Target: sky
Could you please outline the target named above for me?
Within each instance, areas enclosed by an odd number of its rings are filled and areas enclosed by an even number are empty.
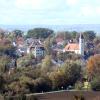
[[[0,0],[0,24],[9,25],[25,25],[29,24],[29,25],[33,24],[37,25],[39,24],[56,25],[76,24],[100,24],[100,0]]]

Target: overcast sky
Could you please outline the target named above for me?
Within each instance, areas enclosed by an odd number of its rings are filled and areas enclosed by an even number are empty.
[[[31,24],[48,24],[55,25],[61,24],[59,25],[70,24],[100,24],[100,0],[0,0],[0,24],[13,24],[17,25],[22,24],[22,25]]]

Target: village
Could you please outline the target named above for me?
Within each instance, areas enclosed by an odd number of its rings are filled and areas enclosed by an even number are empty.
[[[0,0],[0,100],[100,100],[100,19],[100,0]]]
[[[3,88],[4,84],[7,87],[0,90],[0,91],[6,95],[14,96],[19,93],[23,94],[47,92],[51,91],[66,90],[98,90],[100,89],[95,87],[100,85],[98,85],[99,80],[96,76],[99,74],[98,67],[99,69],[100,59],[100,37],[95,35],[97,34],[96,33],[92,31],[80,32],[72,31],[74,32],[67,32],[69,31],[55,33],[53,30],[45,28],[36,28],[28,30],[27,35],[26,35],[20,30],[15,30],[11,32],[5,31],[1,29],[0,32],[0,71],[3,82],[1,84]],[[95,77],[97,78],[97,84],[92,80],[96,78]],[[94,68],[96,67],[97,69]]]
[[[15,33],[11,32],[13,33],[8,33],[8,35],[13,35],[11,36],[18,34],[20,34],[11,40],[10,41],[12,46],[16,48],[15,53],[14,51],[15,56],[18,56],[20,58],[30,54],[33,55],[34,59],[34,64],[35,64],[37,60],[38,64],[40,60],[41,63],[41,61],[45,56],[49,54],[50,55],[52,56],[52,62],[56,64],[57,63],[58,65],[62,63],[63,63],[64,60],[62,56],[62,58],[58,60],[57,57],[57,55],[63,56],[62,55],[67,53],[75,55],[73,54],[75,54],[81,57],[81,59],[85,61],[91,56],[95,54],[99,54],[99,50],[95,48],[99,48],[99,37],[97,40],[95,39],[97,43],[97,45],[95,45],[93,41],[92,40],[92,39],[87,41],[84,37],[83,34],[84,33],[76,33],[78,32],[74,33],[73,31],[73,34],[76,34],[76,38],[75,35],[73,39],[73,37],[71,37],[70,33],[62,32],[60,33],[59,31],[58,34],[55,36],[49,36],[45,39],[39,37],[39,38],[34,37],[24,38],[26,37],[22,35],[20,30],[15,30]],[[1,39],[0,38],[0,43],[6,42],[7,39],[5,38]],[[65,35],[63,34],[68,35],[67,38],[62,35]],[[12,52],[11,53],[12,58],[15,58],[12,56],[14,56]],[[92,36],[88,37],[91,38],[91,37]],[[16,32],[18,31],[19,33]],[[91,36],[91,33],[90,34]]]

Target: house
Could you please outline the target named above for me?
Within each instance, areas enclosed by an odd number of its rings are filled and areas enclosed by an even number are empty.
[[[84,38],[82,34],[80,34],[79,41],[79,43],[74,43],[72,42],[67,44],[63,50],[63,52],[73,52],[77,54],[79,54],[83,56],[84,56],[85,46]]]
[[[59,37],[57,37],[56,40],[56,44],[59,45],[64,45],[65,41],[63,38]]]
[[[19,56],[21,56],[27,53],[27,47],[25,43],[25,41],[23,37],[18,37],[14,40],[13,41],[13,46],[16,47],[16,54]]]
[[[37,58],[41,57],[39,58],[44,57],[45,53],[45,49],[43,45],[40,41],[36,39],[37,40],[32,41],[32,43],[28,46],[27,50],[27,54],[28,54],[32,53],[36,59]]]
[[[0,55],[6,54],[7,55],[11,57],[15,57],[16,55],[15,56],[15,51],[16,50],[12,49],[12,44],[10,40],[5,38],[1,38],[3,39],[0,39],[0,44],[1,50]]]
[[[64,52],[73,52],[77,54],[79,54],[80,50],[79,49],[79,44],[77,43],[68,43],[70,44],[66,45],[63,51]]]
[[[17,47],[23,47],[23,46],[25,42],[24,38],[23,37],[19,37],[16,39],[16,43]]]

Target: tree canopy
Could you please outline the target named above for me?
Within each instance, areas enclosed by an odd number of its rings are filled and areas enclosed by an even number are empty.
[[[19,30],[14,30],[13,32],[15,37],[22,36],[23,35],[23,31]]]
[[[88,59],[87,66],[87,70],[91,77],[93,77],[97,75],[99,72],[100,74],[100,54],[95,54],[97,55],[92,56]]]
[[[35,29],[30,29],[27,34],[27,37],[40,38],[44,38],[44,39],[53,34],[53,30],[46,28],[33,28]]]
[[[85,31],[83,34],[84,37],[86,41],[90,40],[90,41],[94,40],[95,36],[96,38],[96,33],[93,31]]]
[[[56,37],[61,38],[65,40],[67,40],[65,39],[69,40],[71,39],[71,35],[70,32],[66,31],[62,31],[64,32],[58,32]]]

